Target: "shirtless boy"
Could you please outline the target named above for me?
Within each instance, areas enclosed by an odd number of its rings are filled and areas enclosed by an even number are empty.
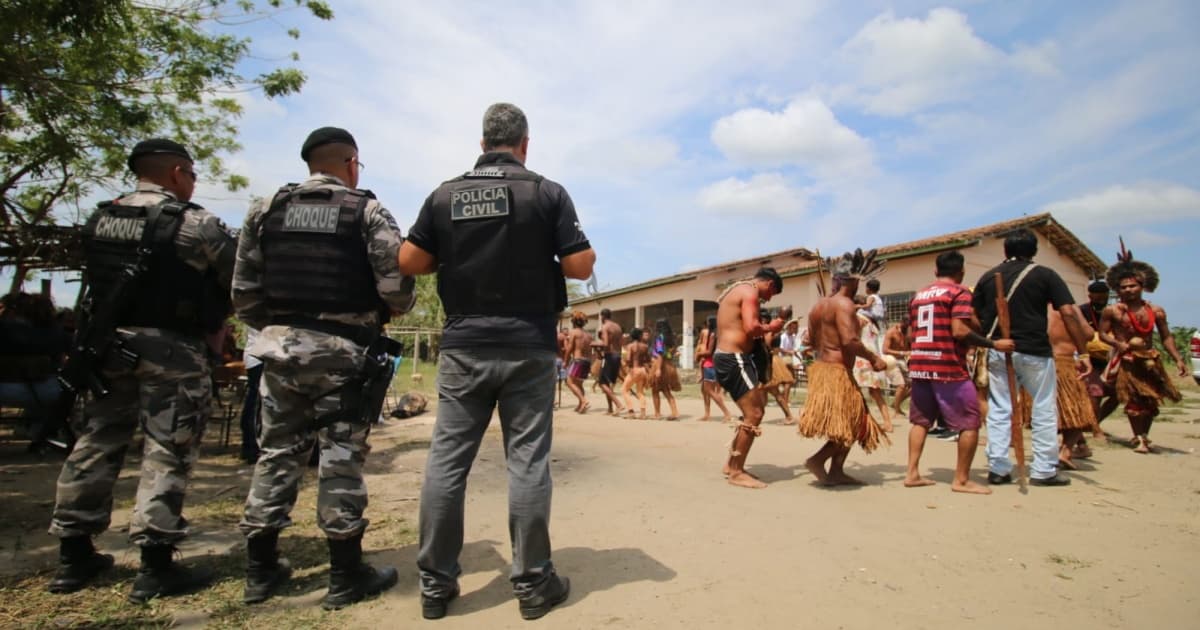
[[[603,355],[599,377],[597,381],[606,398],[609,415],[616,415],[622,413],[623,408],[613,389],[618,380],[621,366],[621,345],[623,334],[622,327],[611,319],[611,311],[607,307],[600,311],[600,326],[597,335],[602,346]]]

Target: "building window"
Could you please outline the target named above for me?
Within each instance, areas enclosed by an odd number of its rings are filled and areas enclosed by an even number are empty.
[[[903,292],[901,293],[896,293],[881,295],[885,306],[885,315],[887,323],[891,324],[900,322],[908,313],[910,303],[916,292]]]

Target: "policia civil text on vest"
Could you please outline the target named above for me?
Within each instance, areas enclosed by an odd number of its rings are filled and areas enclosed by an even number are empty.
[[[498,315],[503,316],[546,315],[561,312],[567,302],[565,279],[553,249],[552,227],[539,204],[540,187],[544,178],[539,174],[491,167],[475,169],[446,183],[438,192],[436,203],[448,205],[449,212],[436,215],[436,230],[451,237],[440,241],[436,254],[438,291],[447,316]]]

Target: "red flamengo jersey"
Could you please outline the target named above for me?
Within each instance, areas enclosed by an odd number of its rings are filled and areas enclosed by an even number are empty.
[[[909,361],[910,377],[914,379],[942,381],[961,381],[969,378],[966,363],[967,346],[956,342],[951,333],[951,319],[970,319],[972,315],[972,295],[968,287],[952,282],[939,280],[917,292],[910,303],[911,328],[913,339]]]

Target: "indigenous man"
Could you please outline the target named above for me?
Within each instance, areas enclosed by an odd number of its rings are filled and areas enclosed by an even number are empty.
[[[1103,342],[1099,335],[1101,319],[1104,311],[1108,304],[1110,288],[1104,280],[1095,280],[1088,285],[1088,303],[1081,306],[1080,310],[1085,320],[1095,332],[1087,347],[1092,369],[1087,378],[1088,395],[1091,399],[1097,423],[1094,432],[1095,437],[1100,438],[1104,436],[1099,424],[1115,410],[1119,403],[1113,385],[1104,381],[1103,373],[1110,356],[1111,346]]]
[[[952,491],[979,494],[991,494],[991,489],[969,480],[969,470],[977,447],[981,416],[974,384],[967,370],[966,357],[968,345],[1010,351],[1015,347],[1010,339],[990,340],[977,332],[978,327],[971,304],[971,291],[962,284],[964,273],[964,257],[959,251],[941,253],[936,260],[936,281],[916,293],[910,304],[909,320],[916,324],[911,334],[910,373],[912,380],[912,399],[909,412],[911,426],[909,436],[908,468],[904,484],[908,488],[934,485],[933,481],[919,475],[919,463],[927,433],[935,418],[941,418],[951,430],[958,432],[957,458]]]
[[[771,350],[771,356],[769,366],[765,372],[766,382],[761,386],[764,392],[771,395],[784,413],[783,425],[794,425],[796,421],[791,412],[789,402],[791,390],[796,380],[795,375],[791,368],[791,364],[783,359],[781,348],[782,344],[782,334],[768,332],[762,337],[763,345]],[[768,325],[772,319],[767,309],[760,309],[759,321],[764,325]],[[764,399],[764,410],[766,403]]]
[[[1081,379],[1086,378],[1093,368],[1088,354],[1079,355],[1060,314],[1052,309],[1048,309],[1048,333],[1055,361],[1059,431],[1062,435],[1059,457],[1060,466],[1073,470],[1078,469],[1071,459],[1076,447],[1082,442],[1084,429],[1091,429],[1096,426],[1096,419],[1086,387]],[[1091,339],[1094,333],[1088,325],[1084,330],[1086,336]]]
[[[566,368],[566,360],[568,348],[568,335],[565,329],[560,327],[557,331],[556,336],[556,344],[557,350],[555,360],[555,371],[557,387],[557,397],[554,407],[557,408],[561,406],[562,392],[562,386],[567,377]]]
[[[901,321],[889,327],[884,337],[883,344],[883,352],[885,357],[891,357],[895,362],[888,361],[887,377],[890,383],[895,389],[895,393],[892,408],[898,416],[902,413],[901,404],[908,398],[911,387],[908,360],[911,353],[911,347],[909,339],[910,327],[909,317],[906,315]]]
[[[639,328],[633,328],[629,334],[630,340],[625,349],[628,362],[628,372],[623,384],[622,391],[626,409],[631,419],[634,413],[633,402],[629,395],[631,390],[635,393],[640,407],[639,419],[646,419],[646,405],[644,392],[649,376],[648,367],[650,363],[649,349],[647,344],[642,341],[643,331]]]
[[[809,394],[799,425],[799,432],[806,437],[826,437],[827,441],[804,465],[823,485],[861,485],[859,481],[847,475],[842,468],[852,445],[857,441],[867,453],[873,451],[886,436],[870,417],[863,397],[852,372],[856,356],[866,358],[875,370],[885,370],[885,361],[862,343],[857,309],[853,299],[862,278],[869,278],[883,271],[884,263],[876,259],[874,250],[864,255],[860,249],[853,254],[846,253],[839,259],[829,259],[827,263],[832,272],[832,294],[818,300],[808,315],[810,337],[816,356],[808,371]]]
[[[779,317],[765,324],[759,321],[759,304],[782,291],[782,279],[773,268],[762,267],[752,279],[734,283],[718,297],[717,346],[714,355],[714,365],[718,382],[730,395],[742,412],[743,420],[736,428],[729,458],[724,470],[730,484],[750,488],[764,488],[767,484],[745,471],[744,465],[754,438],[761,434],[760,424],[764,415],[765,393],[759,386],[762,381],[760,376],[770,369],[769,356],[765,348],[760,348],[761,357],[757,360],[753,353],[756,342],[768,332],[778,333],[791,315],[790,306],[782,309]]]
[[[572,329],[568,336],[567,349],[565,357],[569,362],[568,367],[568,379],[567,386],[579,401],[574,410],[578,413],[585,413],[590,406],[583,388],[582,383],[589,376],[591,367],[591,352],[590,348],[592,337],[583,327],[587,321],[586,313],[576,310],[572,315]]]
[[[621,343],[624,331],[620,325],[611,319],[611,311],[607,307],[600,311],[600,327],[598,331],[599,340],[602,345],[603,355],[599,377],[597,381],[606,398],[609,415],[622,414],[623,408],[612,387],[618,382],[621,364]]]
[[[702,330],[697,348],[696,357],[701,366],[701,389],[704,407],[704,415],[698,420],[707,421],[710,416],[711,403],[715,402],[722,412],[724,422],[730,422],[732,418],[725,404],[720,386],[717,382],[716,372],[713,360],[717,337],[716,330],[716,316],[709,316],[706,321],[706,325]]]
[[[1157,326],[1164,348],[1177,365],[1180,376],[1187,376],[1188,370],[1176,346],[1163,309],[1144,300],[1143,291],[1154,292],[1160,280],[1155,269],[1148,264],[1133,259],[1122,243],[1122,250],[1117,264],[1108,269],[1107,282],[1118,287],[1118,302],[1104,309],[1101,325],[1101,339],[1116,348],[1116,356],[1108,372],[1116,371],[1115,384],[1117,395],[1129,419],[1134,436],[1131,442],[1139,454],[1153,452],[1148,434],[1163,397],[1178,402],[1182,397],[1164,366],[1160,354],[1153,346],[1153,333]]]

